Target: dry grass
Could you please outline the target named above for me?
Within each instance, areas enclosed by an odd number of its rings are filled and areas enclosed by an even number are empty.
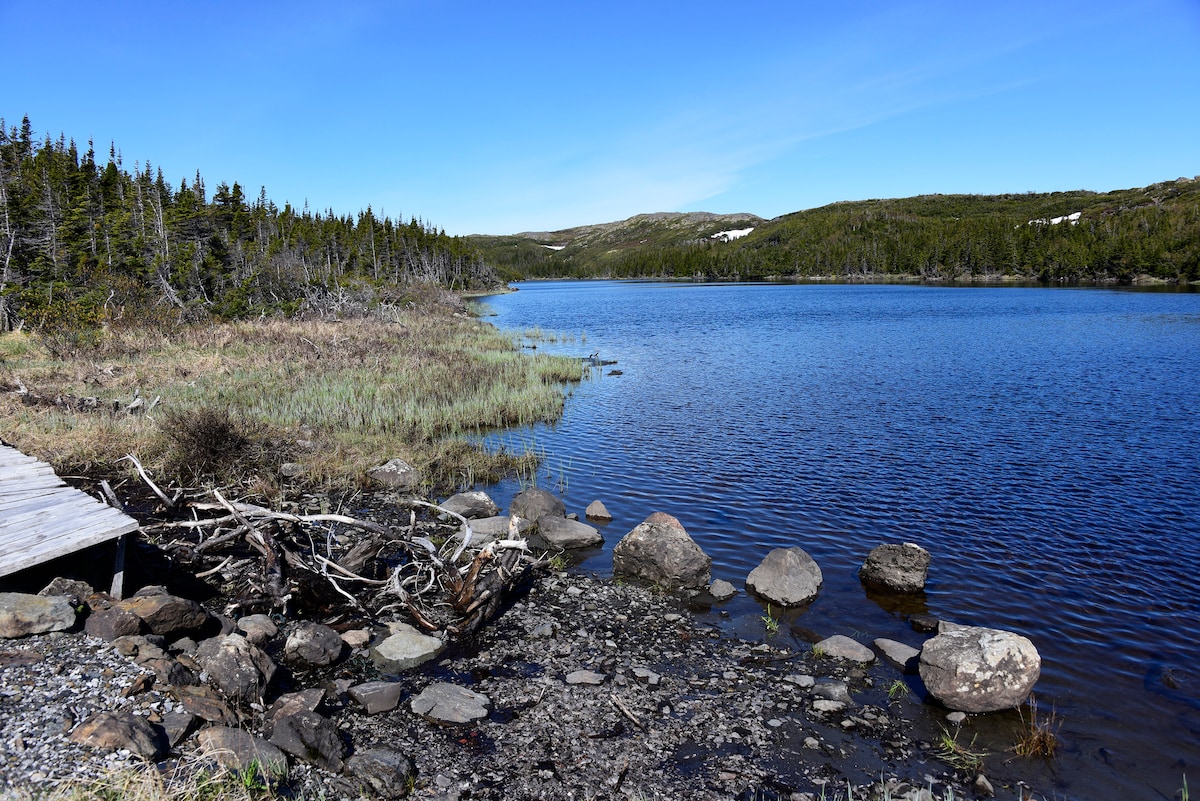
[[[490,459],[461,438],[497,428],[554,420],[562,413],[564,383],[582,378],[580,360],[520,352],[512,338],[483,323],[457,315],[413,311],[390,321],[369,318],[338,321],[267,320],[151,329],[112,327],[89,349],[65,359],[28,334],[0,335],[0,391],[0,437],[68,473],[116,472],[118,459],[132,452],[157,473],[184,482],[229,480],[231,464],[262,477],[284,460],[301,462],[309,484],[354,486],[367,468],[397,455],[426,470],[428,484],[463,484],[514,468],[521,457],[506,453]],[[97,397],[103,410],[85,412],[25,404],[14,390],[21,386],[43,397]],[[127,404],[139,395],[146,403],[160,399],[149,415],[112,414],[113,401]],[[224,448],[230,452],[198,460],[194,456]],[[225,431],[217,443],[206,439],[204,432]],[[190,432],[187,420],[203,421]]]
[[[269,783],[264,781],[256,769],[242,773],[213,764],[210,769],[198,769],[194,766],[165,774],[151,765],[115,768],[98,779],[79,779],[68,781],[42,791],[8,791],[0,795],[6,801],[268,801],[277,797]]]
[[[1048,716],[1039,718],[1036,698],[1031,695],[1027,704],[1029,711],[1027,720],[1024,711],[1019,710],[1022,724],[1018,740],[1013,749],[1018,756],[1028,756],[1053,757],[1059,748],[1058,732],[1062,723],[1057,717],[1053,708]]]

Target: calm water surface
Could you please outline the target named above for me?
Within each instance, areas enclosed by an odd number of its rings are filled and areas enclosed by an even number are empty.
[[[604,529],[606,544],[583,559],[583,569],[611,574],[611,547],[653,510],[673,513],[714,560],[713,574],[740,586],[770,548],[800,545],[821,564],[826,584],[810,608],[785,616],[785,624],[822,634],[848,633],[865,642],[881,635],[920,645],[906,618],[913,613],[1024,632],[1044,657],[1037,698],[1061,718],[1064,755],[1045,769],[1043,793],[1074,798],[1171,798],[1187,773],[1200,786],[1200,508],[1200,418],[1194,405],[1200,382],[1200,294],[1072,289],[827,285],[693,285],[615,282],[521,283],[519,292],[487,299],[499,328],[557,331],[576,338],[538,348],[617,360],[574,390],[561,423],[504,436],[515,448],[536,447],[547,455],[541,486],[562,491],[571,512],[602,498],[616,519]],[[925,596],[899,605],[867,595],[854,575],[869,549],[882,542],[916,541],[934,554]],[[710,613],[713,622],[745,637],[762,637],[762,607],[744,595]],[[506,503],[517,487],[495,487],[498,502]],[[926,713],[935,732],[940,713]]]

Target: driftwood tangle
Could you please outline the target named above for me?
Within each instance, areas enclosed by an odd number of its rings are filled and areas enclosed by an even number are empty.
[[[198,577],[219,576],[237,588],[236,598],[225,611],[229,614],[280,613],[322,617],[332,624],[351,617],[385,619],[406,616],[422,629],[444,637],[472,633],[493,616],[508,593],[548,560],[532,555],[524,539],[513,538],[492,541],[480,548],[473,547],[470,521],[435,504],[417,500],[401,501],[410,508],[409,525],[396,527],[341,514],[295,514],[226,498],[219,489],[210,491],[210,499],[163,492],[143,469],[138,473],[160,500],[165,519],[142,529]],[[453,523],[424,519],[418,522],[418,510],[455,519]]]

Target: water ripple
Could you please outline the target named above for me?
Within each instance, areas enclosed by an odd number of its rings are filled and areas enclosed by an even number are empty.
[[[1191,574],[1200,558],[1200,418],[1193,410],[1200,369],[1200,295],[1068,290],[813,286],[697,286],[597,283],[528,285],[491,303],[502,327],[587,332],[585,349],[618,360],[623,376],[600,376],[576,389],[560,425],[510,436],[535,438],[552,467],[567,462],[565,496],[571,509],[601,497],[617,518],[606,529],[607,546],[583,565],[602,573],[611,568],[611,545],[653,510],[672,512],[714,558],[714,574],[739,584],[770,548],[801,545],[821,564],[827,583],[799,625],[913,641],[902,614],[866,595],[854,575],[867,549],[884,541],[915,540],[935,554],[929,585],[916,607],[960,622],[1020,630],[1035,640],[1045,660],[1039,695],[1070,711],[1065,735],[1127,756],[1121,770],[1153,784],[1200,756],[1189,722],[1200,679],[1169,689],[1161,676],[1187,677],[1200,663],[1200,589]],[[1096,781],[1111,766],[1082,750],[1062,773],[1079,776],[1088,797],[1116,799],[1129,776]],[[726,607],[734,619],[762,614],[755,601],[743,595]],[[494,489],[502,501],[517,488],[511,484]]]

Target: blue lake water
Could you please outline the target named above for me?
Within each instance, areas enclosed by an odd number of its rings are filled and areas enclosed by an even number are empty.
[[[491,438],[546,454],[539,485],[562,493],[571,512],[601,498],[616,518],[604,530],[606,545],[585,555],[579,569],[610,575],[612,545],[652,511],[674,514],[714,561],[713,574],[738,586],[771,548],[800,545],[821,564],[826,584],[810,608],[783,615],[785,627],[921,643],[907,620],[914,613],[1021,632],[1035,641],[1044,661],[1036,692],[1043,710],[1053,706],[1062,723],[1063,754],[1046,768],[1044,793],[1074,798],[1172,798],[1187,773],[1200,784],[1200,424],[1200,293],[1125,290],[887,285],[719,285],[616,282],[520,283],[518,292],[486,299],[491,322],[504,329],[560,332],[564,341],[537,343],[542,350],[615,360],[572,391],[561,422]],[[918,542],[934,555],[925,595],[903,603],[867,595],[855,576],[868,550],[881,542]],[[744,594],[707,614],[735,635],[763,637],[762,606]],[[503,504],[518,488],[511,482],[492,489]]]

